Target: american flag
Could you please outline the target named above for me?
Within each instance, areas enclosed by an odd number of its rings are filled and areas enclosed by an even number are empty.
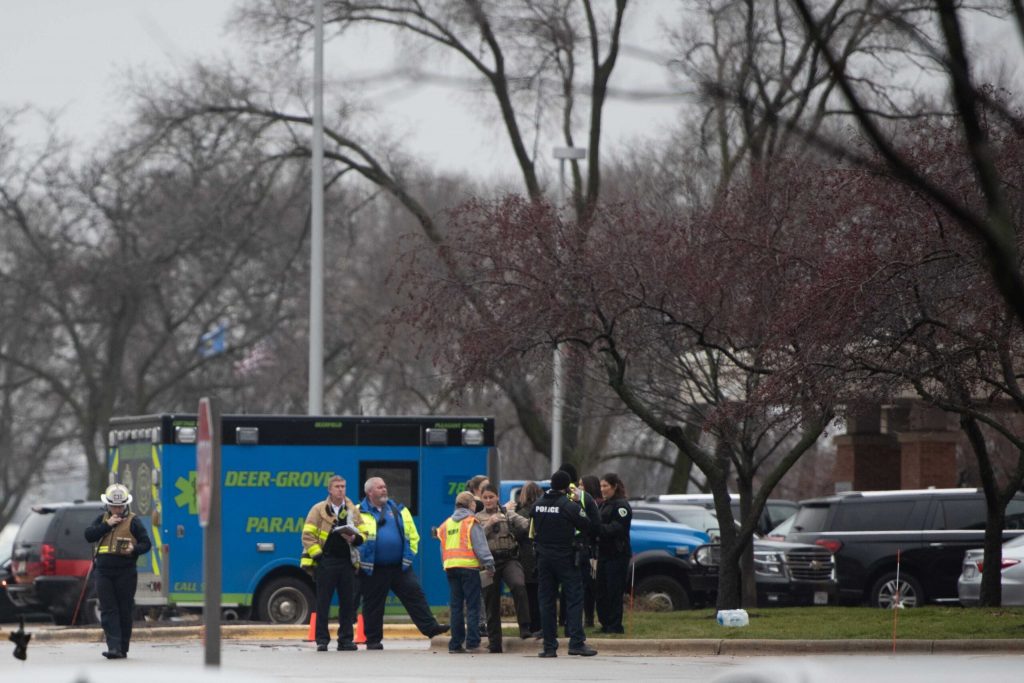
[[[273,353],[268,343],[261,340],[252,346],[246,355],[234,363],[234,369],[236,373],[241,376],[247,376],[269,365],[273,362]]]

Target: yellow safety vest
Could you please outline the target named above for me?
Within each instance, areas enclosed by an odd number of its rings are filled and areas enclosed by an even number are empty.
[[[471,534],[472,527],[476,522],[476,518],[471,515],[460,521],[456,521],[449,517],[438,530],[438,537],[441,542],[441,547],[443,567],[446,570],[454,568],[474,568],[479,569],[481,565],[473,549]]]

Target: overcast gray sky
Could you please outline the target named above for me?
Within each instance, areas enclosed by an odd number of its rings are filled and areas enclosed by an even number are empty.
[[[126,118],[119,86],[127,69],[167,72],[181,69],[195,58],[214,59],[229,55],[238,61],[245,58],[238,40],[223,27],[235,0],[0,0],[0,106],[30,105],[60,113],[60,131],[90,145],[101,142],[110,121]],[[446,170],[514,174],[513,159],[493,113],[492,101],[439,85],[376,84],[369,76],[386,73],[399,64],[394,50],[379,36],[355,35],[329,45],[325,78],[329,89],[357,82],[362,100],[380,108],[386,126],[412,155]],[[622,98],[609,102],[605,132],[609,153],[639,136],[672,123],[683,100],[632,102]],[[666,72],[626,53],[619,60],[613,86],[668,91]],[[626,41],[648,47],[658,37],[657,18],[661,10],[676,8],[675,1],[639,3],[629,9]],[[561,144],[555,139],[538,143],[542,158],[545,150]]]

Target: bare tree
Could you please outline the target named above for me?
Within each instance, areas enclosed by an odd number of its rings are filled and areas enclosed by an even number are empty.
[[[602,120],[609,79],[615,67],[626,2],[594,3],[587,1],[489,3],[467,0],[426,4],[412,1],[358,2],[329,0],[324,7],[328,26],[341,33],[358,24],[382,27],[431,47],[448,50],[459,57],[485,85],[495,104],[529,197],[539,198],[544,192],[536,170],[538,141],[546,123],[554,120],[564,142],[573,145],[580,81],[586,79],[590,106],[584,123],[588,153],[585,177],[573,162],[574,204],[579,215],[586,217],[600,194]],[[155,131],[167,130],[196,117],[213,117],[232,123],[246,122],[279,143],[280,154],[308,155],[308,129],[311,119],[301,98],[292,98],[283,78],[267,87],[230,73],[200,68],[188,82],[167,84],[143,93],[145,114]],[[449,236],[416,192],[401,162],[360,136],[343,110],[326,129],[328,163],[340,172],[350,169],[393,196],[416,219],[420,231],[433,244],[442,267],[451,269],[453,264],[445,257]],[[236,15],[239,29],[265,39],[286,55],[295,55],[311,32],[311,9],[305,2],[269,1],[247,4]],[[537,451],[547,453],[551,434],[544,408],[532,385],[533,369],[509,367],[491,379],[512,402],[522,430]],[[565,446],[570,461],[579,459],[578,444],[583,417],[575,408],[581,405],[585,369],[574,365],[570,374]],[[490,315],[486,302],[469,298],[462,303],[486,321]]]
[[[816,265],[829,241],[828,234],[808,235],[802,227],[811,207],[792,184],[792,175],[751,182],[746,192],[737,192],[710,214],[666,215],[627,206],[598,208],[588,226],[564,224],[552,207],[513,196],[497,202],[471,202],[455,211],[452,219],[465,239],[450,254],[471,277],[456,282],[408,260],[405,272],[408,287],[425,290],[409,313],[425,333],[447,340],[451,363],[468,378],[488,376],[504,363],[535,360],[553,336],[593,359],[600,378],[642,424],[687,455],[708,479],[722,527],[723,554],[718,603],[724,607],[740,605],[740,559],[748,550],[757,519],[774,485],[815,442],[831,418],[838,380],[824,372],[812,381],[797,373],[815,351],[810,328],[798,324],[802,298],[786,296],[794,288],[808,288],[818,278]],[[457,289],[470,286],[495,309],[494,325],[479,324],[468,312],[443,307]],[[734,481],[741,496],[741,529],[734,528],[728,491]],[[772,193],[788,187],[782,200]],[[563,245],[584,245],[570,251]]]
[[[697,84],[707,96],[699,107],[699,147],[719,168],[718,186],[726,187],[744,162],[756,167],[783,153],[791,153],[805,145],[805,136],[835,132],[850,116],[839,94],[838,80],[813,37],[805,32],[800,16],[788,0],[694,0],[695,12],[685,14],[684,25],[672,32],[678,58],[673,62],[682,76]],[[891,120],[933,113],[921,97],[913,95],[897,78],[909,69],[930,68],[926,55],[906,41],[904,30],[923,31],[928,18],[917,0],[890,2],[828,0],[814,3],[821,15],[820,31],[827,37],[850,80],[857,84],[871,110]]]
[[[892,393],[911,387],[926,402],[956,415],[975,455],[988,509],[981,604],[999,605],[1001,544],[1007,509],[1024,482],[1024,443],[1019,436],[1018,417],[1024,406],[1024,388],[1019,381],[1024,342],[1021,323],[996,291],[988,272],[985,250],[965,232],[954,228],[956,218],[930,197],[895,182],[894,175],[848,168],[840,173],[844,181],[820,197],[838,212],[829,217],[848,226],[836,259],[832,288],[816,301],[817,311],[838,308],[845,332],[844,354],[855,369],[866,370]],[[932,181],[976,212],[981,210],[987,198],[972,177],[955,128],[944,124],[903,126],[896,152],[929,168]],[[1022,135],[997,117],[986,117],[986,136],[1015,224],[1020,222],[1024,205],[1020,190]],[[1012,447],[1016,456],[1001,463],[993,454],[997,442]]]
[[[971,50],[965,39],[964,25],[973,12],[996,12],[994,3],[971,4],[944,0],[922,3],[922,8],[938,28],[938,39],[888,13],[886,4],[878,3],[879,14],[904,36],[907,43],[941,68],[948,82],[947,97],[956,118],[964,147],[963,153],[986,200],[982,207],[971,206],[936,182],[929,169],[899,151],[881,121],[885,114],[871,107],[861,86],[853,76],[826,27],[836,10],[820,13],[807,0],[791,0],[803,23],[805,32],[819,51],[868,144],[878,153],[879,159],[867,158],[849,147],[831,139],[808,135],[820,147],[835,155],[874,168],[885,167],[896,179],[921,192],[954,217],[959,226],[985,246],[991,274],[999,292],[1020,319],[1024,321],[1024,278],[1021,274],[1015,225],[998,170],[992,156],[991,142],[981,119],[986,113],[1001,118],[1014,129],[1024,128],[1024,119],[992,97],[975,79]],[[1015,0],[1008,4],[1024,45],[1024,10],[1020,1]],[[795,121],[786,124],[800,127]]]
[[[73,420],[75,437],[88,466],[90,491],[100,489],[106,480],[106,430],[114,413],[147,411],[159,400],[166,406],[194,376],[207,388],[215,391],[213,376],[203,372],[220,361],[197,355],[198,337],[215,322],[226,321],[235,326],[238,345],[243,348],[278,324],[275,307],[295,240],[282,233],[273,202],[288,210],[288,195],[277,192],[282,161],[251,157],[246,149],[248,135],[206,131],[205,135],[165,148],[135,146],[130,140],[113,155],[88,161],[78,170],[67,155],[54,156],[34,165],[17,188],[0,187],[0,211],[6,219],[10,248],[17,250],[19,267],[6,283],[35,305],[22,319],[23,327],[45,351],[26,355],[11,347],[0,348],[0,359],[42,384],[64,405]]]

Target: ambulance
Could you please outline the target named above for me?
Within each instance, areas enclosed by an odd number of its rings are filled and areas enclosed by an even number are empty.
[[[441,524],[453,509],[455,497],[476,473],[498,477],[498,456],[494,444],[494,418],[485,417],[337,417],[224,415],[222,419],[222,602],[225,618],[255,619],[277,623],[306,623],[315,607],[313,579],[299,567],[302,525],[310,506],[326,499],[328,480],[337,473],[346,479],[348,496],[358,502],[363,496],[363,484],[369,477],[384,477],[392,499],[409,507],[421,536],[415,568],[431,606],[448,604],[448,587],[441,563],[439,545],[430,535],[430,528]],[[196,494],[197,416],[182,414],[113,418],[108,441],[109,481],[126,484],[134,495],[132,510],[142,518],[153,541],[153,551],[139,558],[138,606],[146,608],[198,608],[203,606],[203,530],[199,525]]]

